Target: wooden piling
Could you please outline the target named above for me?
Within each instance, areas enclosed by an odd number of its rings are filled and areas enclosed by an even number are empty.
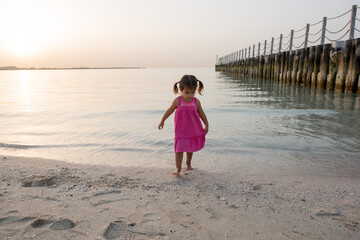
[[[264,73],[263,75],[264,69],[264,65],[265,57],[263,56],[260,57],[259,66],[259,78],[262,79],[264,78]]]
[[[284,53],[278,53],[282,55],[281,59],[280,76],[280,81],[281,83],[285,83],[286,82],[285,79],[287,69],[286,66],[287,56],[287,52],[282,52]]]
[[[306,78],[304,82],[305,82],[305,86],[311,86],[312,75],[314,71],[315,52],[316,48],[317,47],[313,46],[311,47],[310,47],[308,60],[307,61],[307,71]]]
[[[325,90],[327,77],[329,66],[329,59],[331,47],[331,44],[325,44],[324,46],[323,44],[323,49],[320,62],[320,67],[317,79],[317,88],[324,88]]]
[[[320,70],[321,57],[324,45],[320,45],[316,46],[315,54],[314,65],[314,71],[312,75],[312,78],[311,85],[314,89],[315,87],[316,89],[317,85],[318,74]]]
[[[345,81],[349,63],[350,57],[351,48],[352,46],[351,41],[346,41],[345,43],[344,50],[340,53],[338,69],[335,82],[335,89],[334,87],[335,92],[344,92],[345,88]]]
[[[286,80],[285,78],[286,83],[291,83],[291,75],[293,68],[293,63],[295,52],[296,51],[290,51],[289,53],[287,65]]]
[[[300,50],[296,50],[294,55],[293,64],[293,68],[291,74],[291,83],[294,84],[298,82],[296,80],[298,68],[299,67],[300,55]]]
[[[274,78],[273,76],[274,81],[276,81],[280,82],[280,77],[279,79],[281,64],[281,53],[277,53],[273,55],[275,56],[274,59]]]
[[[296,83],[300,85],[304,84],[303,83],[302,76],[304,71],[303,66],[304,68],[306,49],[299,49],[299,58],[298,69],[296,75]]]
[[[349,61],[348,69],[345,81],[345,88],[344,92],[347,93],[355,93],[357,89],[358,81],[358,77],[360,73],[360,39],[356,39],[353,41],[349,41],[349,45],[351,44],[350,60]]]
[[[338,68],[337,67],[339,62],[339,58],[340,54],[339,53],[339,49],[336,48],[335,49],[333,45],[330,52],[329,61],[329,72],[327,78],[326,90],[334,90],[336,77],[337,72]]]

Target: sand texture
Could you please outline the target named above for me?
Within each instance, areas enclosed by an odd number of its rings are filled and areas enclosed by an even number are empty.
[[[119,167],[80,165],[42,159],[5,156],[0,156],[0,239],[161,239],[338,239],[360,239],[360,174],[353,173],[341,176],[252,176],[208,173],[195,168],[193,171],[183,171],[181,176],[177,178],[171,175],[172,169],[125,168]]]

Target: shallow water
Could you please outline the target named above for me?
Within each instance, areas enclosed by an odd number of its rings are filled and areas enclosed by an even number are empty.
[[[235,172],[250,174],[261,174],[265,173],[282,174],[301,173],[333,174],[360,170],[359,154],[360,150],[360,96],[349,94],[338,94],[295,85],[277,83],[269,81],[236,77],[216,72],[212,68],[172,69],[153,69],[67,70],[29,71],[0,71],[0,154],[42,157],[81,163],[116,165],[121,166],[174,167],[173,140],[173,115],[166,121],[164,130],[158,131],[157,126],[163,114],[173,101],[172,85],[184,74],[193,74],[203,81],[205,86],[204,96],[198,96],[210,123],[210,131],[207,137],[206,147],[194,155],[194,167],[213,172]]]

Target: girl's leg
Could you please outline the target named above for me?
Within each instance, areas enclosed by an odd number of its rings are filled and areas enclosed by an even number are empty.
[[[180,153],[175,153],[175,155],[176,169],[173,173],[173,175],[179,176],[181,171],[182,164],[183,154],[182,152],[178,152]]]
[[[193,154],[192,152],[187,152],[186,165],[186,170],[193,170],[193,168],[191,166],[191,162]]]

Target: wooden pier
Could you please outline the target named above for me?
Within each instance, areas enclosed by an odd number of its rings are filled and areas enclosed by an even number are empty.
[[[360,21],[356,17],[356,11],[358,7],[354,5],[351,10],[339,17],[351,12],[351,18],[348,24],[350,27],[343,37],[349,33],[349,40],[343,41],[333,41],[325,36],[326,32],[331,32],[326,29],[327,17],[315,24],[307,24],[305,28],[304,41],[297,49],[293,50],[294,44],[294,30],[292,30],[288,36],[289,39],[287,44],[283,46],[283,36],[282,33],[278,39],[277,49],[274,52],[274,38],[272,38],[270,47],[267,52],[267,41],[262,44],[258,44],[257,54],[255,55],[255,46],[246,48],[217,59],[215,70],[252,78],[258,78],[286,83],[298,84],[315,88],[321,88],[337,92],[352,93],[360,93],[360,38],[354,39],[354,32],[359,30],[355,26],[356,21]],[[309,32],[310,26],[322,23],[322,29],[320,38],[318,40],[320,44],[308,47],[308,43],[317,43],[309,41]],[[331,43],[324,44],[327,38]],[[345,29],[345,26],[341,31]]]

